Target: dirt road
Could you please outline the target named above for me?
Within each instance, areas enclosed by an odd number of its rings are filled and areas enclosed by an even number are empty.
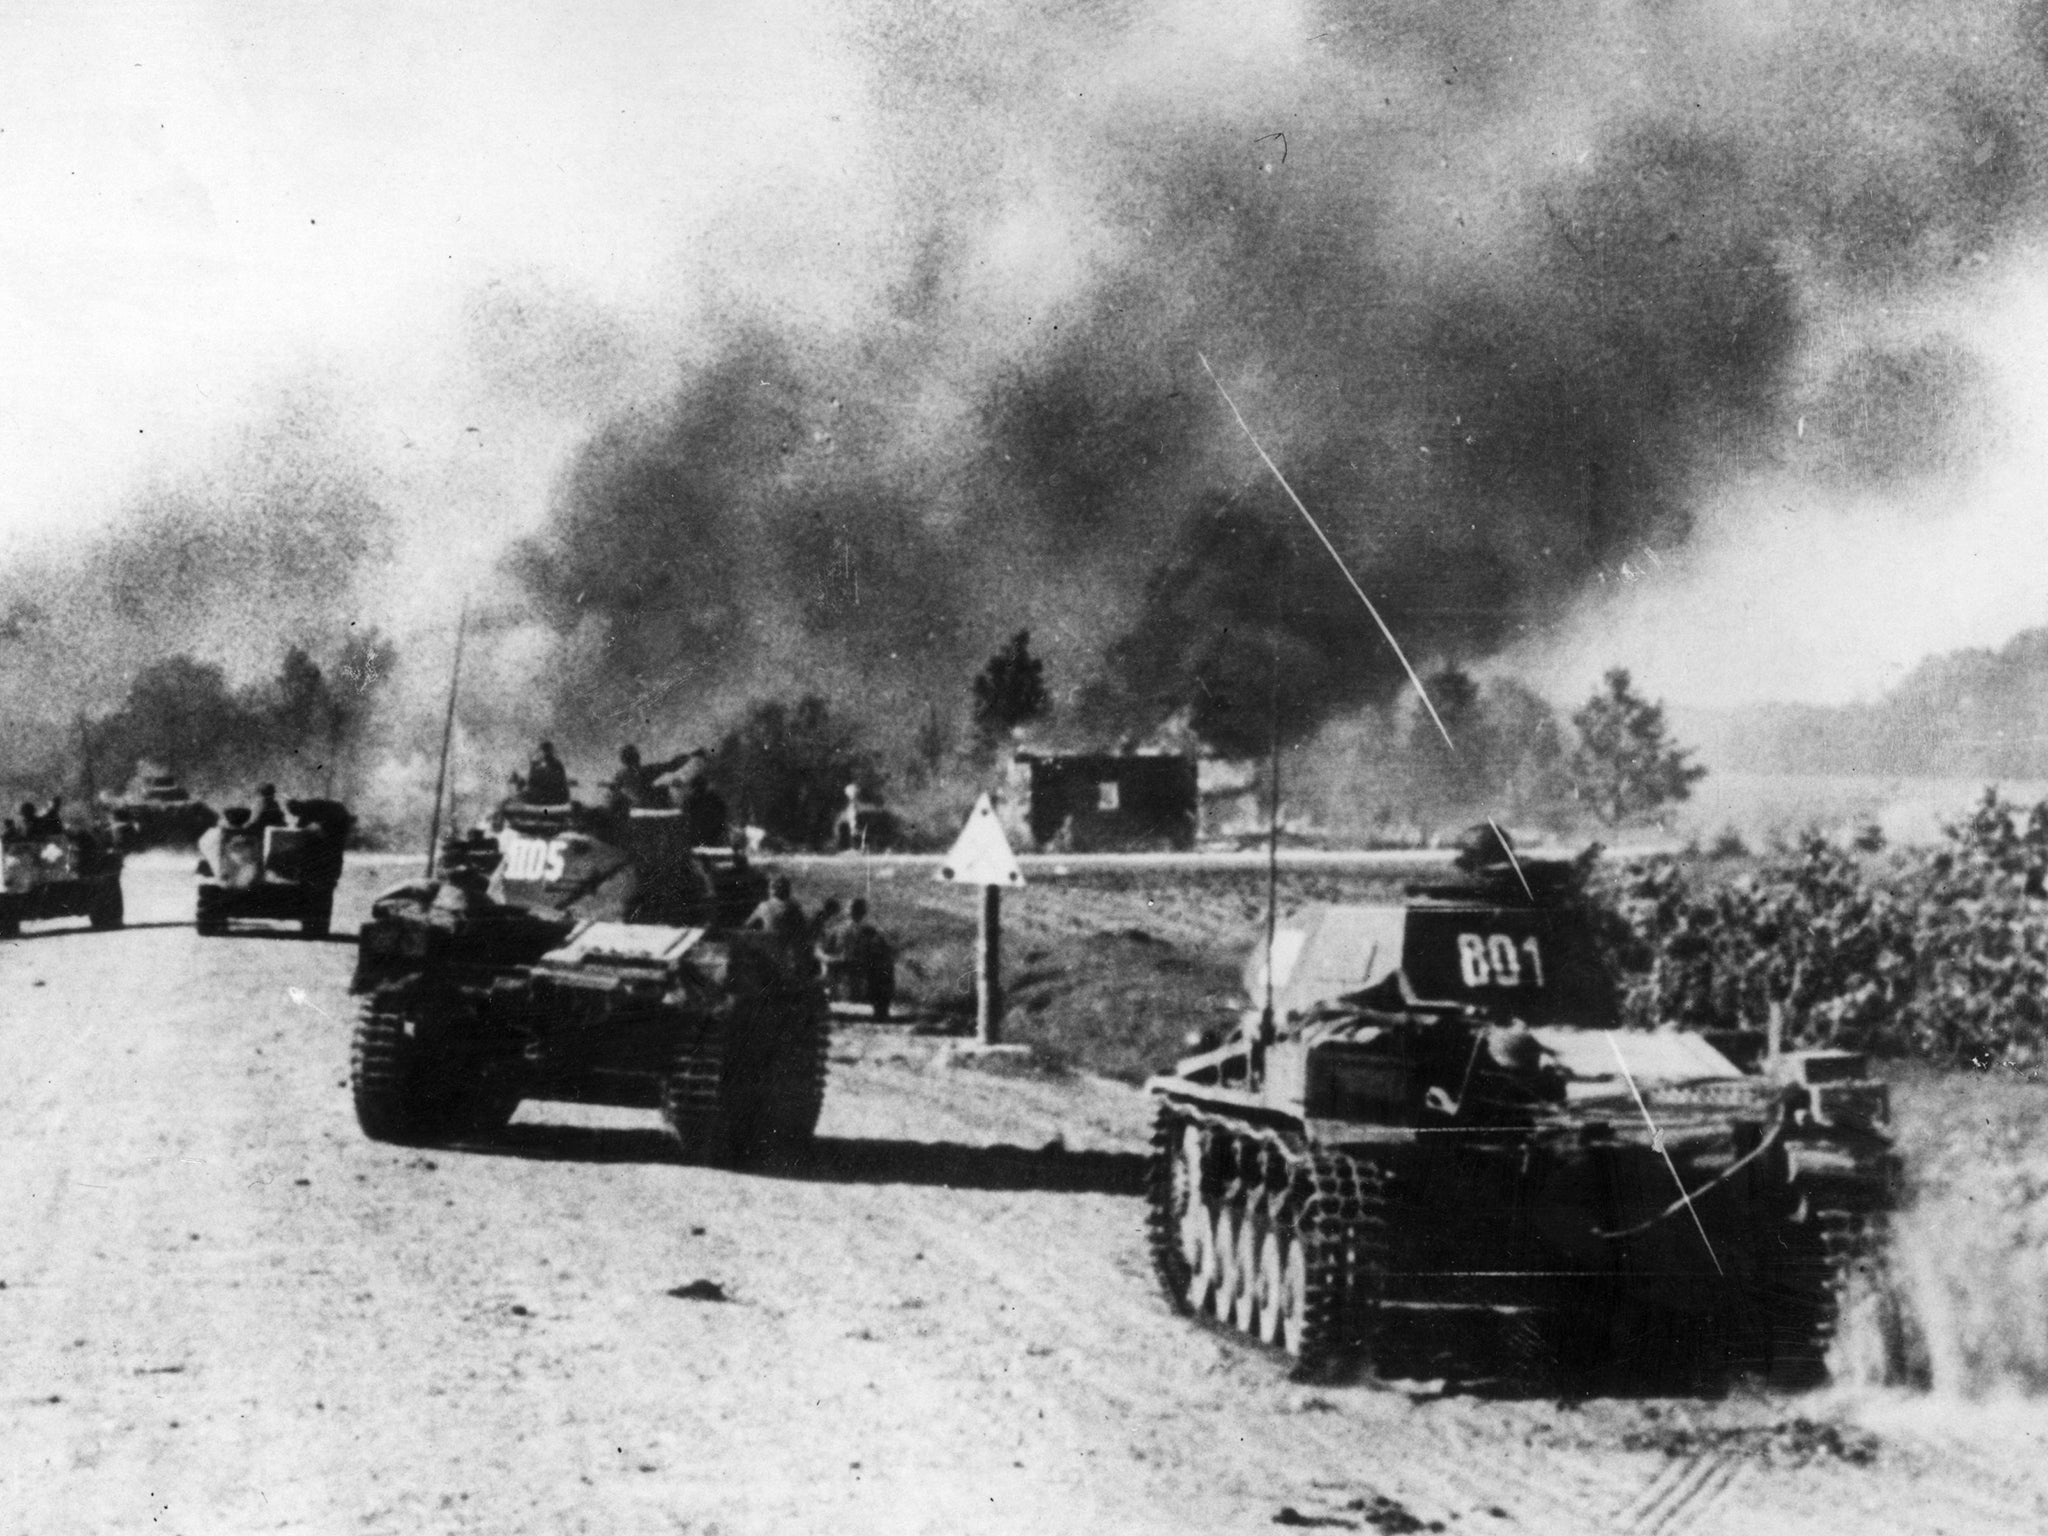
[[[1285,1524],[1384,1531],[1964,1532],[2048,1527],[2048,1456],[2040,1407],[1966,1408],[1897,1396],[1508,1402],[1362,1384],[1295,1386],[1276,1361],[1172,1317],[1155,1296],[1141,1247],[1138,1184],[1146,1111],[1133,1091],[1096,1081],[1005,1080],[935,1064],[928,1044],[870,1028],[842,1036],[816,1167],[766,1176],[709,1172],[672,1162],[652,1115],[531,1104],[491,1146],[421,1154],[366,1142],[353,1124],[346,1090],[349,947],[284,939],[198,939],[186,925],[190,886],[170,862],[130,868],[130,931],[98,936],[67,925],[0,946],[0,1532],[69,1532],[1248,1532]],[[357,873],[337,923],[350,932],[380,874]]]

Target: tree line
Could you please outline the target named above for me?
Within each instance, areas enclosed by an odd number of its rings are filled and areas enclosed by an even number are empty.
[[[238,688],[220,665],[181,652],[148,664],[133,677],[119,706],[101,716],[80,721],[83,776],[90,789],[119,792],[141,765],[148,764],[198,789],[238,794],[259,776],[287,779],[330,796],[347,797],[367,757],[374,698],[397,664],[396,646],[373,630],[346,638],[323,667],[303,645],[288,647],[275,674]]]

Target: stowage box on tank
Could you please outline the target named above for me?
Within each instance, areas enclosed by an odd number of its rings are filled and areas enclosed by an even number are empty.
[[[830,1012],[812,966],[773,937],[739,926],[766,892],[766,881],[737,854],[724,859],[692,850],[679,812],[523,806],[507,806],[494,840],[451,839],[441,879],[407,883],[381,895],[361,932],[354,989],[362,998],[351,1063],[354,1104],[361,1128],[375,1139],[419,1145],[501,1128],[526,1098],[657,1108],[688,1158],[722,1166],[807,1146],[822,1108]]]
[[[1264,944],[1246,968],[1252,1009],[1231,1039],[1148,1083],[1157,1103],[1150,1181],[1149,1239],[1158,1279],[1174,1308],[1213,1316],[1312,1365],[1349,1356],[1396,1375],[1457,1373],[1456,1353],[1483,1337],[1524,1355],[1467,1367],[1756,1369],[1779,1380],[1817,1377],[1842,1308],[1879,1261],[1897,1179],[1886,1089],[1853,1052],[1751,1053],[1734,1037],[1618,1029],[1615,996],[1579,901],[1576,865],[1525,860],[1412,890],[1402,906],[1312,906],[1276,930],[1269,1015]]]

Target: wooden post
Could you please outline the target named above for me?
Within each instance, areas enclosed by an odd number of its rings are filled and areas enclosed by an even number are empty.
[[[982,1045],[1000,1044],[1003,1001],[1001,982],[1000,886],[983,886],[977,938],[977,1042]]]

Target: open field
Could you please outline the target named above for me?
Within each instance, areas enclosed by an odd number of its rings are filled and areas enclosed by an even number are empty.
[[[1922,1169],[1924,1227],[1909,1239],[1951,1319],[1937,1393],[1737,1390],[1724,1399],[1459,1395],[1431,1383],[1291,1383],[1277,1360],[1172,1316],[1156,1296],[1140,1239],[1145,1103],[1124,1084],[1078,1073],[996,1077],[942,1065],[941,1041],[863,1025],[841,1031],[817,1158],[804,1166],[732,1175],[677,1164],[650,1114],[529,1104],[501,1138],[423,1154],[364,1141],[347,1107],[347,944],[193,935],[183,861],[151,858],[130,868],[130,931],[103,935],[54,925],[0,948],[0,1330],[9,1362],[0,1403],[0,1532],[851,1532],[1246,1532],[1291,1525],[1362,1531],[2031,1532],[2048,1524],[2048,1414],[2039,1373],[2039,1276],[2042,1089],[1909,1075],[1900,1085],[1902,1131]],[[1256,876],[1152,878],[1037,882],[1009,903],[1018,1034],[1118,1030],[1134,1072],[1185,1017],[1223,1010],[1260,905]],[[919,880],[873,887],[884,925],[907,939],[927,1004],[958,988],[973,894]],[[350,930],[390,866],[351,873],[336,920]],[[865,877],[802,873],[807,901]],[[1302,875],[1290,898],[1363,889]]]

